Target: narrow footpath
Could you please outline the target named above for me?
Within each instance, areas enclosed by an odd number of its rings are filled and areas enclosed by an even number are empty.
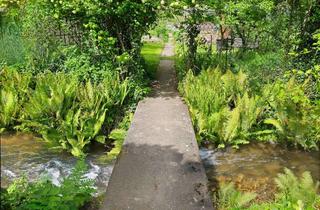
[[[168,59],[162,58],[160,62],[157,74],[157,81],[151,95],[139,103],[126,139],[113,171],[107,190],[103,208],[101,209],[110,210],[123,210],[127,209],[140,210],[196,210],[201,209],[212,210],[211,196],[210,198],[207,188],[207,178],[199,156],[199,152],[193,129],[187,107],[180,98],[176,88],[177,84],[174,68],[174,62]],[[174,49],[172,43],[167,43],[163,51],[162,56],[170,56],[174,55]]]

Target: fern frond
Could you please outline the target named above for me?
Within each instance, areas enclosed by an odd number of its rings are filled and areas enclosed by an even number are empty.
[[[231,141],[235,136],[236,138],[237,133],[240,123],[240,109],[238,106],[231,111],[227,120],[225,124],[224,139],[226,141]]]
[[[270,119],[272,118],[264,120],[264,123],[267,124],[273,125],[276,129],[282,133],[284,133],[284,128],[282,126],[280,121],[275,119]]]
[[[226,184],[222,184],[218,194],[219,202],[219,208],[222,209],[231,209],[244,207],[250,203],[256,196],[256,194],[254,193],[243,193],[235,189],[234,185],[233,183],[230,183]]]

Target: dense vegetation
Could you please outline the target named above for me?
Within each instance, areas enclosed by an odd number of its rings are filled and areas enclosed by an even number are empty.
[[[258,1],[234,1],[181,1],[173,5],[177,8],[183,7],[188,15],[183,16],[184,24],[177,37],[180,44],[176,66],[180,82],[180,91],[184,96],[189,106],[195,128],[198,134],[198,139],[202,142],[212,142],[220,147],[231,145],[237,147],[241,144],[246,144],[252,141],[266,141],[301,147],[305,149],[318,149],[320,144],[320,124],[319,117],[320,111],[320,92],[319,63],[320,59],[319,36],[319,18],[320,8],[316,1],[300,2],[274,1],[270,0]],[[218,26],[216,33],[219,39],[217,45],[203,43],[200,38],[200,30],[196,25],[210,21]],[[233,46],[235,38],[242,40],[240,46]]]
[[[105,161],[112,161],[119,153],[132,117],[132,113],[138,101],[148,93],[149,89],[147,85],[154,74],[158,64],[163,43],[142,44],[142,36],[148,33],[156,34],[166,41],[167,37],[164,25],[149,31],[156,23],[161,2],[155,1],[63,1],[42,0],[20,1],[0,1],[0,133],[14,131],[30,132],[39,136],[51,146],[63,149],[78,157],[83,157],[90,150],[90,146],[94,141],[110,149]],[[2,189],[1,196],[1,209],[79,209],[92,199],[95,189],[93,180],[86,180],[83,176],[86,170],[85,164],[81,162],[76,167],[71,175],[64,179],[60,186],[56,186],[46,178],[41,179],[32,183],[25,177],[16,180],[6,189]]]
[[[123,109],[123,105],[128,96],[130,89],[128,85],[128,80],[120,81],[118,77],[113,75],[105,76],[104,80],[98,83],[91,83],[91,81],[80,83],[75,76],[61,72],[57,73],[48,72],[40,73],[33,77],[29,74],[25,73],[19,73],[13,70],[4,69],[1,76],[1,119],[1,127],[6,128],[13,126],[17,129],[25,131],[31,131],[41,135],[43,139],[55,145],[71,151],[74,156],[82,156],[85,148],[89,144],[91,140],[95,140],[101,143],[105,143],[106,138],[105,134],[109,132],[114,126],[116,117],[121,115]]]
[[[179,90],[188,105],[199,143],[205,146],[212,144],[219,148],[230,146],[238,148],[242,144],[248,144],[252,142],[270,142],[288,146],[292,146],[307,150],[319,150],[320,144],[320,43],[320,4],[316,1],[285,1],[263,0],[196,1],[181,0],[171,4],[175,11],[174,16],[180,20],[180,30],[174,34],[178,43],[176,61],[177,76],[180,81]],[[314,209],[320,208],[319,183],[313,181],[309,172],[304,172],[299,180],[291,171],[286,169],[284,174],[279,174],[275,182],[278,188],[274,200],[262,201],[255,201],[256,194],[249,192],[240,192],[233,183],[220,183],[220,190],[215,192],[213,201],[217,209]],[[208,22],[213,23],[215,27],[210,32],[214,32],[217,43],[204,42],[199,25]]]
[[[3,47],[0,58],[1,68],[0,86],[1,90],[0,115],[0,132],[13,130],[30,131],[41,136],[46,141],[69,151],[76,156],[83,156],[93,140],[104,144],[112,142],[106,138],[121,120],[125,113],[133,109],[136,103],[148,92],[147,83],[157,63],[158,50],[152,59],[147,59],[145,64],[140,54],[142,45],[141,39],[149,30],[157,20],[157,11],[160,5],[157,1],[140,2],[124,1],[85,1],[81,3],[77,1],[44,1],[4,1],[1,6],[1,31],[0,42]]]
[[[255,141],[272,142],[308,150],[320,148],[320,5],[317,0],[301,1],[267,0],[181,0],[177,1],[135,0],[91,0],[77,1],[38,0],[20,1],[2,0],[0,7],[0,133],[8,131],[32,132],[55,147],[59,147],[78,157],[84,157],[93,142],[105,144],[110,148],[108,160],[114,159],[120,150],[136,104],[149,90],[147,83],[154,77],[163,43],[146,43],[143,48],[142,37],[149,34],[168,40],[167,20],[158,20],[159,16],[173,18],[180,30],[175,35],[177,45],[176,69],[180,81],[179,89],[189,107],[199,144],[212,144],[220,148],[231,146],[235,147]],[[60,187],[45,179],[30,184],[26,178],[19,179],[1,193],[1,209],[80,209],[94,194],[93,181],[83,179],[85,168],[81,162],[69,177],[62,182]],[[278,176],[276,183],[279,189],[274,201],[269,203],[253,204],[254,194],[240,192],[231,184],[222,187],[216,198],[220,209],[319,209],[318,185],[306,171],[300,180],[287,169],[284,174]],[[200,36],[200,24],[209,22],[214,23],[219,45],[204,43]],[[241,46],[233,46],[236,38],[241,40]]]
[[[305,93],[305,85],[297,83],[296,79],[293,77],[287,82],[279,80],[275,83],[266,85],[259,91],[251,89],[248,83],[247,75],[241,71],[235,74],[228,70],[224,75],[219,69],[214,69],[201,72],[199,76],[195,76],[189,71],[183,83],[181,83],[180,88],[190,108],[190,112],[197,132],[200,140],[207,140],[211,141],[220,147],[228,145],[237,146],[241,144],[246,144],[252,141],[269,141],[282,143],[296,146],[300,146],[306,149],[318,149],[320,141],[319,134],[320,130],[319,113],[319,107],[310,100]]]

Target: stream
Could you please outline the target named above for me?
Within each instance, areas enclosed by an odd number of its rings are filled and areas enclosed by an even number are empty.
[[[210,185],[211,190],[213,190],[222,182],[234,182],[237,188],[243,191],[257,192],[257,200],[265,201],[273,199],[276,191],[276,186],[274,180],[276,178],[278,173],[283,173],[285,167],[291,170],[296,176],[300,176],[305,171],[310,171],[311,174],[314,180],[320,180],[320,152],[316,151],[308,152],[296,149],[290,149],[282,147],[278,145],[257,143],[257,144],[242,145],[238,150],[230,148],[223,150],[210,150],[204,148],[200,149],[200,155],[206,170]]]
[[[294,149],[286,149],[277,145],[267,144],[252,144],[243,146],[237,150],[231,148],[224,150],[211,150],[203,148],[200,149],[200,156],[204,164],[212,191],[221,182],[231,181],[235,183],[238,188],[245,191],[253,191],[258,193],[258,199],[264,200],[268,200],[273,198],[276,187],[274,183],[274,179],[278,173],[283,172],[284,166],[290,169],[297,175],[301,175],[302,172],[309,171],[315,180],[320,180],[320,153],[316,151],[312,152],[307,152]],[[76,162],[76,158],[65,152],[58,152],[51,149],[42,141],[31,135],[24,134],[1,135],[1,187],[4,188],[16,178],[26,175],[30,181],[37,179],[42,175],[46,175],[51,179],[53,183],[58,185],[65,176],[69,175]],[[96,195],[100,195],[106,191],[107,186],[114,164],[107,161],[106,149],[100,146],[93,148],[86,158],[89,169],[85,176],[94,180],[98,191]]]
[[[36,180],[42,175],[48,176],[49,178],[54,184],[59,185],[64,177],[70,174],[76,163],[77,159],[66,152],[58,152],[48,148],[45,142],[38,139],[31,135],[25,134],[20,134],[8,135],[1,135],[1,187],[4,188],[16,178],[26,175],[30,181]],[[93,148],[86,158],[86,162],[88,166],[88,171],[85,175],[85,177],[95,180],[95,184],[97,188],[97,195],[103,194],[106,190],[109,179],[111,175],[114,163],[109,163],[105,158],[107,157],[105,148],[101,147]]]

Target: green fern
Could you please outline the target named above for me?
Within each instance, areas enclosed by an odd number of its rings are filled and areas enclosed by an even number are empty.
[[[1,90],[0,95],[1,100],[0,105],[1,113],[0,111],[1,121],[1,127],[5,127],[9,125],[13,120],[14,116],[16,115],[17,109],[16,104],[18,103],[18,99],[17,95],[14,90],[8,90],[8,87],[7,90],[3,89]]]
[[[241,123],[240,118],[241,113],[241,109],[238,105],[238,107],[236,107],[231,111],[228,114],[227,119],[224,123],[224,125],[225,129],[224,134],[222,137],[226,143],[227,142],[229,141],[231,142],[238,135],[238,131],[240,128]]]
[[[306,149],[317,149],[320,142],[320,108],[312,104],[304,92],[303,85],[298,85],[294,78],[285,83],[281,81],[263,87],[261,96],[254,95],[249,88],[246,80],[247,76],[243,72],[235,73],[228,71],[223,75],[219,69],[210,69],[212,70],[202,71],[200,75],[194,76],[192,72],[188,72],[184,81],[180,83],[179,88],[180,92],[182,93],[189,108],[193,123],[199,140],[211,140],[216,144],[222,146],[231,145],[238,148],[238,144],[246,144],[252,139],[256,140],[286,142],[295,146],[299,145]]]
[[[35,79],[35,89],[28,92],[28,99],[25,104],[20,118],[21,124],[17,128],[24,130],[30,130],[42,135],[43,139],[55,145],[59,145],[64,149],[68,149],[74,156],[83,156],[87,145],[94,140],[104,144],[106,136],[102,131],[103,126],[107,131],[111,130],[114,124],[114,118],[118,113],[114,110],[121,110],[121,107],[129,92],[127,81],[122,82],[116,77],[111,76],[98,84],[94,84],[89,81],[81,83],[75,77],[62,73],[56,73],[46,72],[38,75]]]
[[[264,123],[272,125],[281,133],[283,134],[284,132],[284,128],[282,127],[282,123],[275,119],[269,119],[271,118],[264,120]]]
[[[275,196],[279,203],[281,203],[289,208],[290,207],[298,205],[303,206],[302,210],[303,209],[316,209],[316,206],[320,207],[320,195],[318,194],[319,186],[319,182],[314,182],[310,173],[311,172],[304,172],[299,180],[289,169],[285,168],[285,174],[279,174],[275,181],[279,189],[279,193]]]
[[[3,68],[0,73],[0,130],[8,129],[12,129],[15,124],[17,124],[19,116],[23,113],[21,113],[22,106],[25,102],[26,98],[26,93],[28,92],[31,75],[27,73],[19,74],[14,69]]]
[[[60,73],[55,74],[50,72],[47,72],[43,74],[39,74],[36,78],[36,85],[35,90],[29,93],[29,99],[27,103],[24,108],[25,119],[30,119],[35,121],[48,118],[53,120],[55,119],[60,120],[72,106],[75,98],[76,90],[78,84],[77,79],[71,76]]]
[[[121,81],[118,75],[110,72],[105,72],[103,80],[98,83],[94,83],[89,80],[80,82],[76,76],[67,73],[59,72],[47,72],[40,73],[33,77],[31,82],[31,75],[27,73],[21,73],[14,69],[9,69],[5,68],[1,70],[0,79],[0,133],[5,130],[14,128],[24,131],[31,131],[42,136],[43,139],[49,143],[67,150],[76,156],[83,156],[88,145],[93,141],[104,143],[107,136],[117,123],[125,108],[126,101],[134,90],[130,87],[129,80]]]
[[[264,203],[258,203],[250,202],[255,198],[255,194],[251,193],[243,193],[235,189],[233,183],[226,184],[222,184],[219,191],[214,198],[214,203],[218,204],[219,209],[234,210],[279,210],[309,210],[318,209],[320,206],[319,182],[314,182],[311,176],[310,172],[304,172],[300,178],[296,177],[291,170],[285,168],[283,174],[278,174],[278,176],[275,180],[275,182],[278,187],[278,192],[276,195],[274,200]]]
[[[190,72],[186,75],[184,82],[178,87],[183,94],[189,107],[190,113],[197,132],[201,139],[209,139],[220,145],[231,145],[236,146],[239,144],[245,144],[249,142],[250,135],[253,131],[253,127],[257,124],[257,120],[263,109],[260,97],[252,96],[247,92],[245,91],[247,84],[245,74],[241,72],[235,74],[228,70],[224,75],[218,68],[213,70],[203,71],[200,75],[196,77]]]
[[[256,194],[254,193],[243,193],[235,189],[235,187],[233,183],[229,183],[227,184],[222,184],[215,200],[218,204],[219,209],[224,210],[237,209],[241,209],[244,207],[249,206],[249,204],[254,198],[255,200]]]
[[[318,134],[320,131],[320,122],[318,117],[320,113],[316,106],[312,104],[304,92],[305,92],[303,85],[299,85],[293,77],[286,83],[279,81],[274,84],[265,86],[263,92],[264,98],[268,105],[269,112],[265,117],[264,123],[271,126],[276,129],[274,132],[277,136],[279,140],[296,146],[299,145],[306,149],[318,149],[318,145],[320,141]]]

